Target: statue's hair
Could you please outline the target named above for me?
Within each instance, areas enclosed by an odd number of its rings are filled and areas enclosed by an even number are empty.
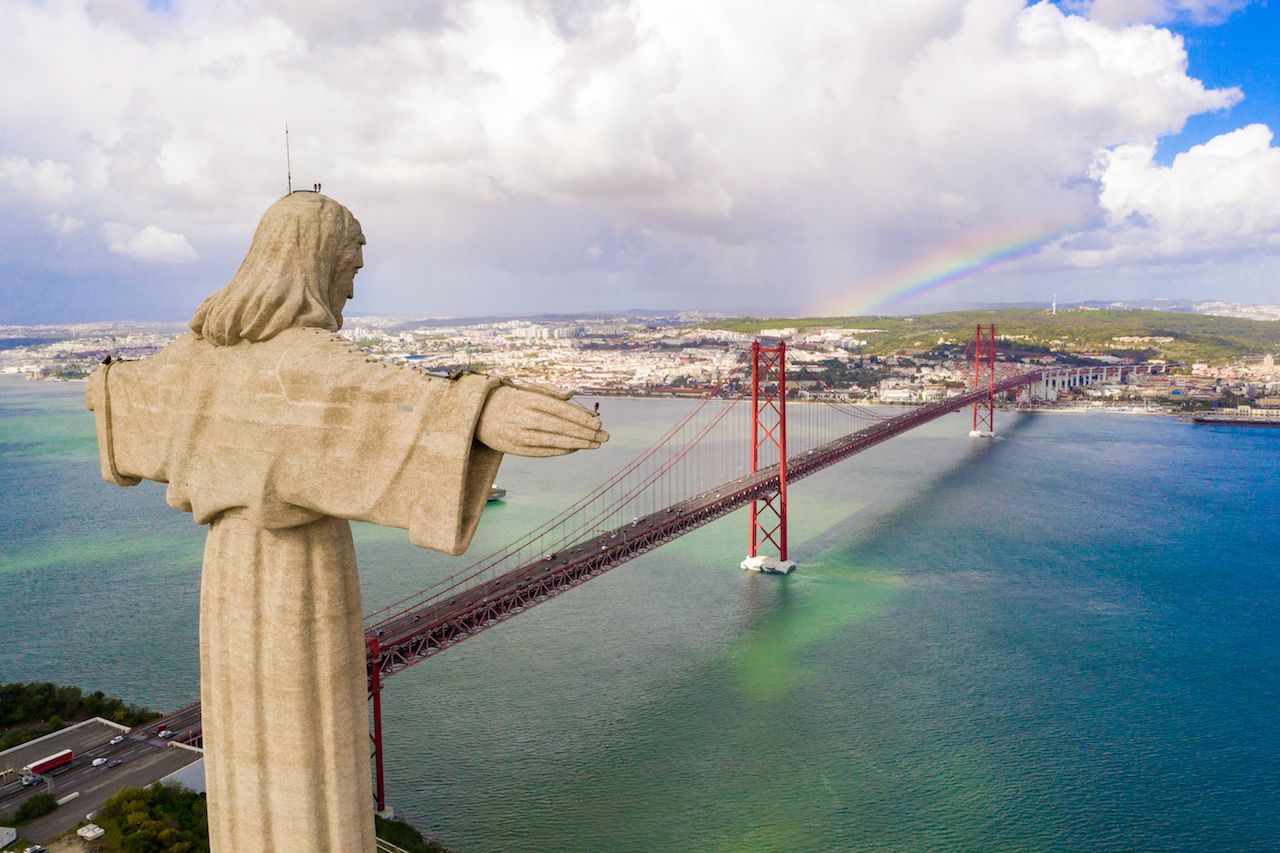
[[[282,197],[265,212],[257,228],[250,247],[237,272],[224,287],[204,300],[189,323],[195,334],[217,346],[268,340],[286,329],[296,327],[316,327],[335,331],[341,327],[341,301],[335,302],[331,292],[336,272],[341,272],[350,261],[360,234],[360,225],[345,207],[319,193],[297,192]]]

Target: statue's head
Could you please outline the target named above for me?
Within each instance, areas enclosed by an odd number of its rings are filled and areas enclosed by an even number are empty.
[[[266,341],[290,327],[316,327],[335,331],[342,326],[342,311],[347,300],[353,297],[353,280],[363,263],[362,245],[366,242],[358,222],[346,208],[320,193],[294,192],[274,203],[263,215],[245,259],[229,283],[202,303],[189,323],[195,334],[216,345],[233,345],[242,341]]]

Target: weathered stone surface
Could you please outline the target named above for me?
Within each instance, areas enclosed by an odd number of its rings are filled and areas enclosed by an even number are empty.
[[[328,515],[409,529],[415,544],[454,554],[466,550],[502,455],[474,439],[477,422],[497,379],[467,374],[452,382],[372,360],[337,334],[316,328],[293,328],[261,343],[215,346],[188,333],[149,360],[113,364],[91,376],[89,396],[109,403],[95,409],[100,445],[105,447],[108,425],[114,437],[114,463],[119,476],[167,482],[166,500],[173,508],[193,513],[198,523],[208,523],[233,507],[262,528],[289,528]],[[142,440],[121,440],[121,436],[146,437]]]
[[[202,580],[200,633],[206,781],[211,837],[215,850],[373,850],[373,835],[367,706],[358,572],[348,522],[330,517],[286,529],[264,529],[234,512],[226,512],[211,523],[206,543]]]
[[[94,411],[104,480],[126,486],[147,479],[167,483],[166,501],[210,527],[203,564],[200,619],[203,720],[212,850],[216,853],[248,849],[328,851],[374,850],[363,637],[358,577],[347,519],[405,528],[415,544],[454,554],[468,548],[503,453],[547,457],[598,446],[608,438],[596,417],[560,393],[475,374],[448,381],[372,360],[335,333],[362,259],[363,234],[348,210],[318,193],[293,193],[265,213],[245,260],[229,284],[204,302],[192,320],[192,329],[151,360],[106,365],[90,379],[85,402]]]

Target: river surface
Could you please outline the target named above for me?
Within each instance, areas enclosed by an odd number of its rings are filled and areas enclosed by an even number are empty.
[[[998,416],[998,440],[971,441],[963,415],[944,418],[793,486],[790,542],[800,569],[785,579],[742,572],[747,520],[742,510],[394,677],[384,693],[389,800],[400,813],[456,850],[1276,850],[1280,837],[1280,430],[1190,426],[1167,418],[1097,414]],[[32,383],[0,376],[0,679],[68,682],[164,710],[198,697],[197,614],[202,529],[164,504],[161,485],[120,489],[101,482],[82,384]],[[601,413],[614,438],[602,451],[556,460],[506,459],[499,478],[509,497],[487,511],[471,553],[479,557],[573,501],[663,431],[688,403],[605,398]],[[404,531],[355,526],[366,610],[389,602],[467,564],[409,546]]]

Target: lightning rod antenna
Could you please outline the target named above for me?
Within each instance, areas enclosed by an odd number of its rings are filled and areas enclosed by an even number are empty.
[[[290,195],[292,191],[291,178],[291,158],[289,144],[289,138],[287,120],[285,126],[286,157],[287,167],[287,186],[288,192]]]

